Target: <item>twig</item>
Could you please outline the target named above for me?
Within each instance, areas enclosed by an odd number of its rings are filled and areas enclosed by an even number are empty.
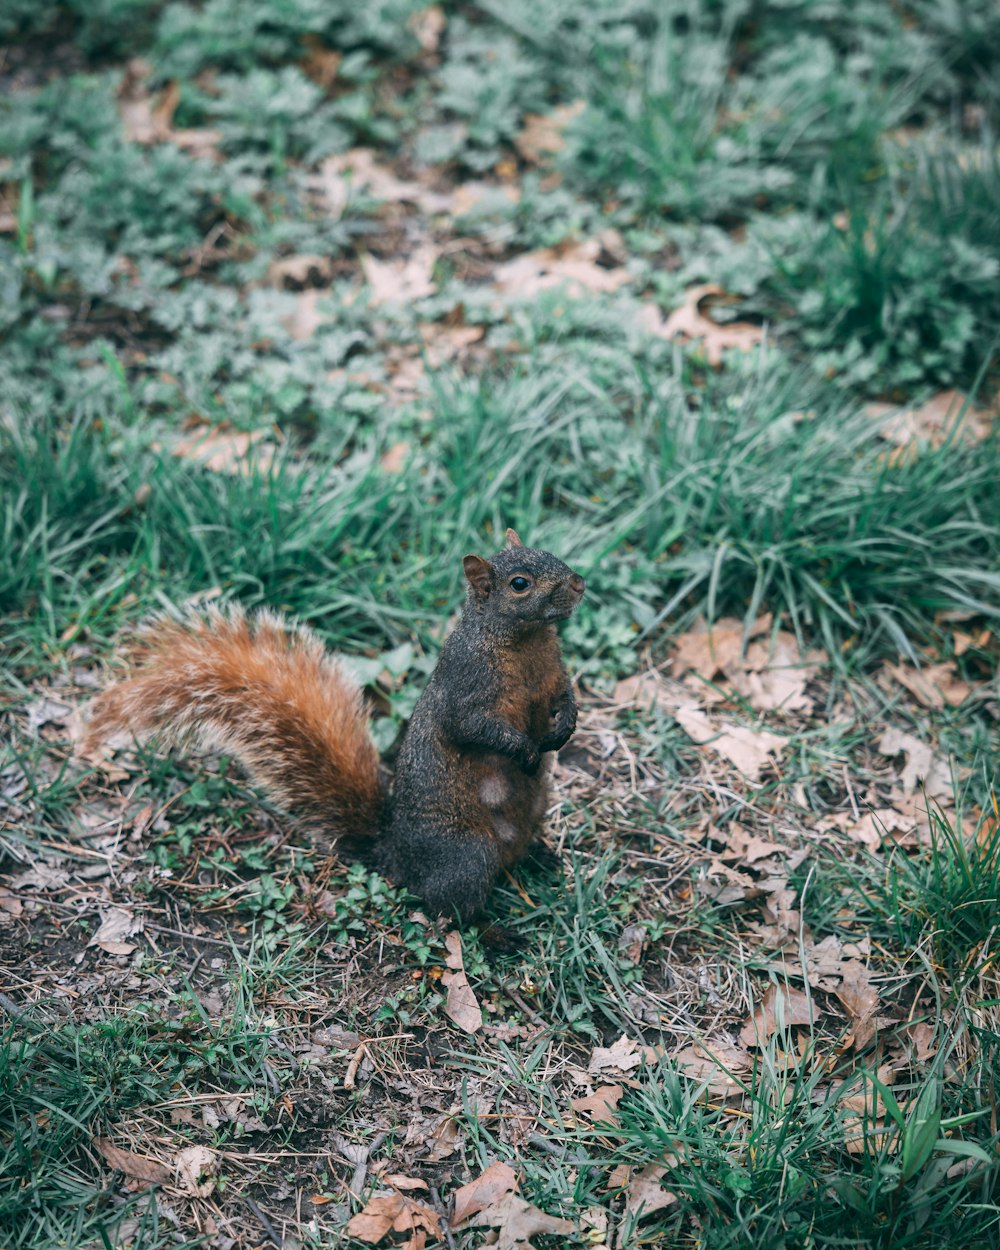
[[[254,1200],[248,1196],[244,1196],[243,1200],[245,1204],[260,1223],[265,1233],[277,1250],[282,1250],[282,1240],[277,1234],[269,1219]]]
[[[843,776],[846,791],[850,801],[855,821],[860,820],[860,813],[858,805],[851,782],[848,766],[845,762],[843,769]]]
[[[151,929],[156,932],[171,934],[193,942],[198,942],[222,946],[232,949],[235,944],[229,940],[215,938],[210,936],[196,934],[179,929],[147,922],[144,926],[147,930]],[[245,954],[245,948],[237,946],[235,947]]]
[[[349,1063],[345,1073],[344,1084],[344,1089],[354,1089],[357,1073],[362,1060],[367,1056],[367,1044],[363,1041],[357,1048],[354,1055]]]
[[[457,1250],[456,1244],[453,1233],[450,1227],[449,1220],[446,1208],[441,1199],[437,1187],[431,1186],[429,1190],[433,1205],[440,1217],[444,1237],[449,1250]]]
[[[544,1028],[548,1027],[547,1022],[533,1009],[528,1005],[520,994],[508,985],[504,990],[520,1009],[536,1024]]]
[[[0,991],[0,1007],[10,1015],[16,1018],[25,1014],[24,1008],[21,1007],[5,994]]]

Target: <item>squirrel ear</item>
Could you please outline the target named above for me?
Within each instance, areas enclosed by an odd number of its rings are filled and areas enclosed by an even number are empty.
[[[515,530],[509,527],[506,531],[506,545],[508,549],[511,548],[520,547],[523,545]]]
[[[474,555],[466,555],[463,560],[463,566],[466,577],[477,597],[484,598],[488,597],[492,586],[492,573],[490,563],[481,557]]]

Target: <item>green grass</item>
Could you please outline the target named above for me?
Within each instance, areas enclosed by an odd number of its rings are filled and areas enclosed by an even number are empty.
[[[868,401],[916,405],[947,386],[995,407],[1000,320],[999,19],[993,2],[733,0],[453,3],[390,0],[369,8],[335,0],[10,2],[0,20],[0,426],[0,868],[0,948],[11,968],[0,1062],[0,1242],[18,1250],[127,1244],[138,1250],[202,1244],[211,1219],[226,1237],[351,1247],[353,1148],[372,1145],[365,1196],[384,1170],[421,1177],[443,1197],[499,1157],[517,1163],[523,1197],[580,1226],[571,1244],[596,1244],[605,1218],[621,1246],[866,1248],[997,1245],[997,881],[995,676],[1000,612],[1000,441],[997,430],[894,457]],[[117,669],[121,636],[151,611],[206,597],[293,612],[353,662],[377,703],[376,740],[391,750],[462,596],[461,556],[493,548],[509,524],[580,569],[589,592],[563,638],[585,705],[548,830],[558,863],[527,864],[496,890],[488,916],[520,941],[510,950],[465,931],[465,966],[488,1028],[469,1038],[446,1018],[444,936],[400,890],[297,839],[226,763],[120,755],[126,777],[110,778],[74,757],[67,721],[29,719],[40,695],[77,707]],[[670,658],[672,638],[702,618],[764,614],[829,656],[810,684],[811,716],[760,713],[745,696],[713,706],[713,717],[789,738],[779,763],[751,785],[684,734],[671,709],[619,705],[615,681]],[[846,1019],[833,990],[811,986],[821,1023],[770,1039],[728,1101],[700,1086],[668,1056],[698,1036],[734,1038],[770,979],[802,984],[802,953],[824,937],[861,945],[880,994],[877,1049],[843,1050]],[[827,819],[900,803],[898,768],[876,746],[887,726],[909,731],[953,766],[957,795],[931,810],[927,842],[867,852]],[[703,346],[648,334],[651,303],[665,316],[701,282],[723,287],[711,316],[761,325],[765,344],[711,368]],[[226,1152],[211,1194],[129,1190],[92,1146],[97,1136],[168,1160],[189,1143]],[[627,1075],[617,1125],[596,1128],[570,1116],[571,1100],[617,1074],[586,1076],[590,1052],[625,1033],[667,1053]],[[544,247],[564,259],[595,238],[602,249],[583,277],[614,290],[496,289],[497,266]],[[960,707],[929,711],[886,677],[882,661],[951,662],[974,691]],[[214,130],[207,155],[177,141],[135,142],[121,116],[125,66],[133,101],[173,102],[172,128]],[[193,429],[266,434],[240,473],[214,472],[175,452]],[[433,292],[379,304],[362,265],[417,257],[431,251]],[[636,1221],[608,1176],[617,1165],[663,1165],[674,1202]],[[87,946],[109,905],[134,911],[148,926],[129,957]],[[322,162],[359,146],[405,188],[340,183]],[[529,116],[576,105],[553,151],[535,158],[520,140]],[[770,867],[719,858],[737,828],[786,848]],[[882,1113],[853,1154],[845,1139],[862,1090],[880,1093]],[[428,1157],[424,1142],[445,1123],[455,1127],[454,1152]],[[694,701],[723,694],[719,679],[686,688]],[[932,1025],[933,1046],[916,1053],[913,1022]]]
[[[345,650],[392,647],[416,627],[424,641],[458,591],[459,557],[511,517],[581,566],[594,595],[568,633],[583,655],[621,621],[623,645],[603,663],[630,663],[629,629],[647,633],[667,616],[784,610],[803,636],[819,637],[833,654],[904,650],[934,636],[935,614],[952,609],[997,614],[1000,524],[991,487],[1000,468],[1000,447],[947,445],[904,464],[889,464],[874,421],[791,376],[750,375],[706,387],[696,419],[680,394],[660,398],[621,352],[622,375],[613,384],[569,349],[539,377],[519,375],[492,383],[456,382],[439,390],[433,440],[404,421],[356,431],[343,466],[331,476],[322,459],[280,455],[274,467],[234,476],[199,470],[154,451],[141,428],[117,426],[113,409],[96,425],[81,414],[64,427],[48,416],[27,417],[5,435],[0,471],[4,477],[6,556],[0,569],[0,599],[10,615],[10,641],[51,649],[83,632],[109,638],[130,608],[142,611],[154,595],[177,599],[212,585],[252,603],[276,603],[319,625]],[[409,465],[398,475],[379,471],[378,450],[397,437],[414,438]],[[796,422],[791,405],[813,399],[814,415]],[[427,516],[428,491],[440,512],[436,527]],[[614,457],[601,458],[614,439]]]
[[[770,1047],[747,1080],[749,1114],[737,1118],[705,1103],[696,1084],[673,1073],[658,1074],[627,1099],[622,1119],[621,1158],[638,1167],[673,1156],[663,1184],[677,1195],[677,1203],[643,1229],[644,1236],[679,1237],[690,1219],[697,1220],[711,1244],[725,1247],[752,1244],[837,1246],[848,1240],[879,1247],[935,1245],[948,1219],[960,1219],[972,1245],[988,1246],[997,1233],[997,1213],[991,1204],[973,1197],[967,1176],[957,1183],[945,1174],[958,1157],[973,1157],[979,1170],[978,1186],[985,1197],[996,1183],[996,1162],[974,1146],[966,1156],[963,1142],[943,1135],[956,1124],[974,1122],[980,1113],[976,1086],[949,1091],[947,1107],[941,1106],[941,1080],[932,1076],[915,1090],[880,1090],[887,1107],[888,1132],[878,1133],[873,1122],[850,1128],[841,1102],[848,1089],[831,1083],[823,1065],[788,1070]],[[845,1136],[864,1132],[867,1144],[855,1159],[846,1159]],[[868,1083],[864,1078],[849,1087],[854,1094]],[[899,1101],[910,1103],[908,1113],[899,1109]]]
[[[243,1019],[216,1032],[189,1009],[173,1019],[160,1017],[150,1005],[133,1004],[128,1017],[77,1025],[53,1020],[46,1011],[33,1011],[8,1022],[0,1039],[0,1176],[0,1232],[11,1247],[112,1242],[124,1222],[134,1227],[141,1244],[160,1245],[168,1234],[154,1199],[142,1192],[120,1202],[109,1183],[109,1168],[94,1169],[100,1157],[91,1140],[95,1137],[109,1138],[115,1145],[146,1156],[141,1134],[142,1111],[170,1100],[172,1090],[218,1089],[220,1076],[230,1091],[251,1090],[262,1111],[269,1105],[262,1068],[268,1057],[268,1032]],[[178,1244],[197,1245],[197,1237]]]
[[[930,957],[957,978],[972,978],[989,969],[992,960],[991,945],[1000,906],[1000,831],[995,812],[996,798],[992,795],[994,811],[984,813],[970,833],[962,830],[937,808],[930,806],[930,849],[925,860],[898,856],[888,866],[883,907],[896,925],[896,936],[899,946],[916,948],[926,943]]]

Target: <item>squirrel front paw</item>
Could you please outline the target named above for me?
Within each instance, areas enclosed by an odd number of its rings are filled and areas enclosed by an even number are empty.
[[[518,762],[523,772],[530,776],[535,775],[539,770],[541,763],[541,751],[532,744],[528,744],[520,752],[518,758]]]
[[[539,748],[541,752],[559,751],[568,741],[574,731],[570,729],[564,732],[559,730],[554,730],[544,736],[539,743]]]
[[[576,729],[577,712],[575,706],[570,706],[557,714],[554,718],[554,724],[552,729],[544,735],[539,744],[539,749],[543,752],[560,750],[570,739]]]

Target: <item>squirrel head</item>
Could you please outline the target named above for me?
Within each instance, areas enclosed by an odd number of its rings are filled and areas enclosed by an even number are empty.
[[[550,552],[524,547],[513,529],[508,529],[506,548],[488,559],[473,555],[466,556],[463,562],[470,598],[485,623],[503,632],[529,632],[534,628],[570,617],[584,594],[585,580]]]

